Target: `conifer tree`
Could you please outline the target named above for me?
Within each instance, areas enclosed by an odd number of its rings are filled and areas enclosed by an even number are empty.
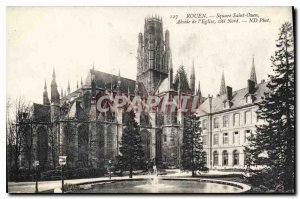
[[[132,178],[132,174],[134,169],[141,167],[141,163],[142,165],[144,161],[144,151],[143,151],[141,135],[140,133],[139,126],[135,120],[135,113],[132,111],[125,114],[125,127],[122,136],[120,151],[122,156],[118,157],[119,161],[121,161],[117,164],[122,165],[122,169],[128,169],[130,173],[129,172],[129,177]]]
[[[183,143],[182,164],[183,169],[186,170],[191,170],[192,172],[192,176],[196,176],[195,171],[200,170],[204,167],[205,161],[204,163],[203,150],[203,144],[201,138],[202,131],[200,127],[200,124],[199,117],[193,116],[187,116],[184,121]]]
[[[262,183],[269,184],[269,188],[278,191],[281,186],[284,192],[294,192],[295,180],[295,122],[294,118],[295,98],[295,87],[294,64],[294,49],[293,28],[291,23],[284,23],[280,29],[279,37],[277,41],[275,55],[271,57],[273,74],[269,75],[270,80],[267,86],[270,91],[266,93],[263,102],[259,105],[258,118],[267,121],[262,125],[257,125],[257,132],[252,135],[250,139],[250,146],[246,151],[252,155],[252,163],[266,166],[263,172],[256,176],[261,179],[262,176],[268,178]]]

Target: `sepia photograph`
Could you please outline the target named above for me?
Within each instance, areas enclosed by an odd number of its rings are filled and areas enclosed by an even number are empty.
[[[295,109],[295,54],[294,7],[120,7],[82,6],[72,7],[6,6],[6,13],[6,159],[6,192],[10,194],[205,194],[296,194]]]

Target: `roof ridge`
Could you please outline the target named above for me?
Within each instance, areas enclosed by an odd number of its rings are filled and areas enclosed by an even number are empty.
[[[32,105],[33,106],[37,105],[42,106],[49,106],[51,105],[47,105],[39,103],[33,102]]]
[[[95,72],[102,73],[113,76],[117,78],[118,78],[118,75],[116,75],[109,73],[97,70],[94,70]],[[136,80],[130,79],[129,78],[120,76],[121,79],[124,79],[136,82]],[[92,70],[94,69],[89,69]]]
[[[247,89],[247,87],[243,87],[245,88],[241,88],[237,90],[232,91],[232,93],[235,93],[245,89]],[[263,82],[261,82],[256,85],[258,87],[263,84],[267,83],[267,81]],[[219,95],[220,98],[222,96],[226,94],[221,94],[223,95]]]

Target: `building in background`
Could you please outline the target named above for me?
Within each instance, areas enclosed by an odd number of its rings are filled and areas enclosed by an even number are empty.
[[[247,137],[254,133],[256,128],[255,125],[260,124],[265,121],[259,121],[256,112],[258,108],[257,104],[263,100],[265,92],[268,92],[267,83],[263,80],[259,83],[257,83],[254,61],[254,57],[253,57],[250,77],[247,82],[247,87],[233,92],[231,87],[225,85],[224,71],[222,75],[219,94],[215,97],[211,96],[207,99],[200,106],[199,112],[197,113],[200,118],[203,131],[203,140],[207,166],[211,169],[229,169],[236,168],[238,169],[245,168],[245,155],[244,150],[248,143]]]

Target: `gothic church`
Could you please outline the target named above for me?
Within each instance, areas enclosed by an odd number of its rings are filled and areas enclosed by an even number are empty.
[[[54,70],[52,77],[50,99],[48,97],[46,81],[43,96],[43,104],[33,104],[32,119],[35,123],[33,155],[40,163],[41,169],[53,168],[58,165],[57,159],[59,155],[66,155],[68,167],[83,167],[87,166],[98,167],[115,158],[119,153],[124,121],[124,111],[112,113],[100,113],[96,107],[97,99],[104,95],[113,96],[125,94],[129,99],[137,95],[146,97],[150,95],[164,96],[179,95],[199,96],[199,104],[205,99],[201,97],[200,84],[196,92],[195,85],[195,72],[193,63],[189,82],[185,72],[173,76],[172,55],[170,45],[170,34],[167,29],[164,33],[162,18],[156,17],[145,18],[144,33],[138,33],[137,60],[137,75],[136,80],[121,77],[120,73],[116,75],[104,73],[93,68],[88,71],[85,80],[78,85],[76,90],[71,92],[69,84],[66,92],[58,92]],[[172,113],[162,114],[156,111],[136,113],[136,120],[140,126],[144,151],[146,159],[171,168],[179,168],[181,163],[180,157],[182,143],[183,119],[181,113]]]

